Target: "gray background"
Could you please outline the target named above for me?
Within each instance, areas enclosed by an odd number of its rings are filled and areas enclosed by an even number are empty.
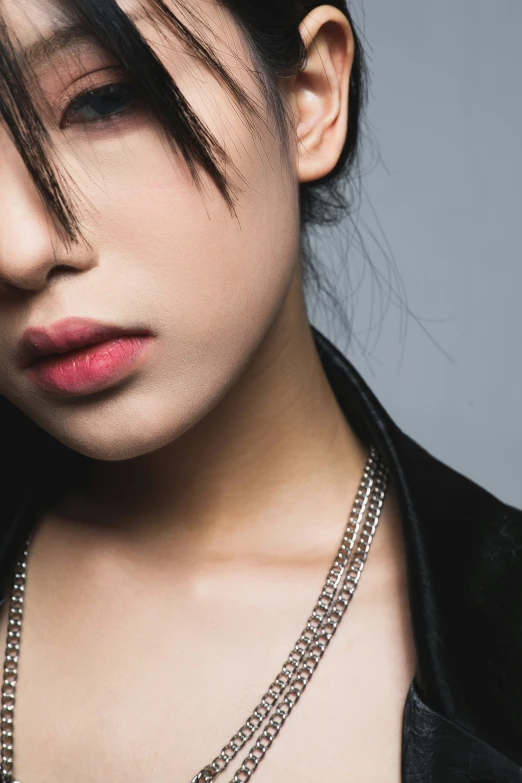
[[[311,306],[310,317],[350,358],[398,424],[433,454],[508,502],[522,508],[521,312],[522,270],[521,255],[522,193],[522,0],[394,0],[351,0],[356,21],[365,38],[371,74],[371,93],[367,119],[381,151],[379,160],[367,141],[363,197],[357,223],[372,263],[365,259],[348,223],[315,245],[354,321],[354,334],[349,344],[346,332],[327,310]]]

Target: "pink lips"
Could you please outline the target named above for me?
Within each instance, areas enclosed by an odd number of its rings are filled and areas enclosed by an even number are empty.
[[[20,346],[20,362],[32,382],[44,391],[63,395],[93,393],[109,387],[136,369],[146,355],[145,349],[153,341],[149,330],[130,329],[112,325],[107,325],[85,318],[69,318],[45,328],[31,327],[24,333]]]

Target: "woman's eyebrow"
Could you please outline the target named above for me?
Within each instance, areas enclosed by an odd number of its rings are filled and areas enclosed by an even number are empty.
[[[40,38],[29,44],[21,50],[21,56],[32,68],[37,69],[61,52],[86,40],[96,40],[96,36],[90,27],[83,22],[76,22],[57,29],[49,35]],[[144,16],[143,12],[127,13],[128,18],[134,23]]]
[[[21,55],[23,59],[36,70],[62,51],[75,45],[79,42],[93,37],[93,33],[82,23],[76,23],[65,27],[62,27],[52,33],[48,36],[40,38],[23,49]]]

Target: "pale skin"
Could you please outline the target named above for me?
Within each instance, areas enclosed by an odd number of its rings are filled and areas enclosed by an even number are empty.
[[[53,130],[62,159],[84,196],[81,215],[91,246],[65,250],[4,127],[0,133],[0,391],[63,443],[97,460],[92,483],[70,493],[41,520],[30,551],[24,631],[16,709],[15,774],[22,783],[91,782],[103,778],[118,783],[185,783],[214,757],[243,724],[282,665],[310,615],[342,536],[368,453],[345,420],[326,379],[313,343],[304,304],[298,245],[297,183],[321,178],[336,165],[346,137],[354,37],[347,19],[336,8],[323,4],[306,17],[299,28],[310,57],[304,71],[284,84],[298,134],[293,156],[282,168],[276,137],[265,130],[262,145],[254,139],[218,83],[191,58],[189,69],[179,46],[167,47],[147,21],[137,23],[166,59],[189,102],[229,150],[239,170],[255,187],[244,191],[237,206],[240,228],[215,190],[210,198],[202,194],[145,118],[110,131]],[[400,782],[402,710],[416,664],[408,608],[401,524],[392,487],[356,595],[309,687],[252,779],[257,783],[315,783],[326,780]],[[13,356],[20,336],[28,325],[45,325],[70,314],[128,325],[150,324],[156,334],[150,358],[130,381],[97,398],[64,399],[37,391],[16,369]],[[99,85],[111,63],[99,48],[86,42],[79,59],[93,67],[78,70],[78,50],[43,68],[41,81],[51,95],[60,95],[95,66]],[[24,44],[52,27],[53,3],[6,1],[6,12]],[[237,56],[247,57],[231,21],[217,5],[197,1],[218,40],[226,39]],[[224,61],[249,88],[260,94],[250,75],[222,48]],[[219,779],[230,780],[244,754]],[[3,609],[0,629],[5,639],[6,613]],[[52,273],[54,250],[61,268]],[[130,12],[137,3],[120,2]]]

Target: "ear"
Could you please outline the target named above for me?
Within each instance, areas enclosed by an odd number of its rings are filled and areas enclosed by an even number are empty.
[[[338,161],[346,140],[348,124],[349,87],[354,55],[354,39],[352,29],[346,16],[338,9],[329,5],[323,5],[316,8],[305,17],[300,25],[299,30],[308,54],[307,66],[293,79],[290,99],[293,105],[298,143],[297,156],[297,171],[299,183],[319,179],[331,172]]]

